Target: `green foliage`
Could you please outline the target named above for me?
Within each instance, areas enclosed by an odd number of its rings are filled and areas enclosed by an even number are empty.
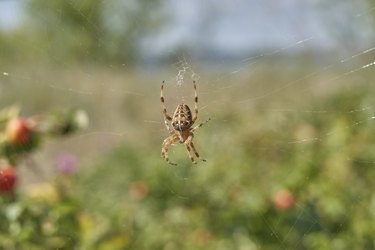
[[[0,110],[0,229],[0,250],[23,249],[76,249],[81,241],[81,230],[79,216],[82,212],[79,203],[69,191],[71,185],[68,177],[61,175],[55,184],[47,183],[43,185],[30,186],[25,194],[18,194],[17,189],[18,179],[17,168],[26,155],[33,153],[40,145],[40,139],[50,135],[66,135],[84,127],[82,116],[86,117],[83,111],[58,112],[51,115],[38,115],[26,118],[19,116],[19,108],[14,106]],[[68,167],[66,158],[61,169],[62,174],[68,174],[74,171],[73,161],[68,162]]]
[[[100,126],[111,128],[110,121],[125,119],[124,131],[129,132],[127,136],[113,136],[123,144],[111,150],[105,155],[89,155],[90,160],[76,175],[59,178],[37,190],[31,185],[24,191],[2,196],[0,216],[0,234],[5,243],[0,249],[153,249],[370,249],[375,249],[374,185],[375,139],[373,86],[350,80],[313,82],[308,91],[309,96],[305,95],[307,82],[300,88],[296,85],[278,92],[271,92],[279,87],[283,74],[274,70],[272,74],[262,72],[262,80],[252,76],[250,88],[247,79],[242,82],[229,79],[239,85],[222,91],[199,91],[206,86],[198,85],[198,93],[209,105],[200,114],[198,123],[209,116],[213,119],[196,132],[194,139],[198,151],[207,161],[192,165],[182,144],[170,148],[170,158],[179,164],[171,167],[160,156],[161,141],[169,134],[163,130],[161,107],[157,107],[159,88],[143,97],[129,98],[128,93],[121,95],[126,101],[114,101],[116,95],[112,91],[109,98],[100,99],[104,91],[96,91],[99,96],[89,96],[101,123],[88,134],[99,141],[90,145],[88,138],[77,137],[74,143],[80,142],[80,152],[91,146],[101,149],[102,137],[97,136]],[[65,128],[75,123],[77,116],[69,112],[53,113],[48,119],[56,130],[50,130],[52,135],[64,135]],[[251,103],[245,103],[250,94],[257,96],[257,82],[262,93],[271,93],[272,98],[261,98]],[[150,116],[161,121],[148,126],[143,121]],[[173,89],[169,88],[165,96],[168,110],[172,109],[169,95]],[[146,93],[151,88],[140,85],[141,90],[135,88],[134,93]],[[361,80],[373,78],[371,73],[361,75]],[[120,89],[124,89],[123,80],[127,77],[119,77]],[[290,194],[289,200],[279,194]],[[112,71],[106,78],[115,77]],[[300,79],[293,76],[284,79]],[[43,128],[50,128],[45,122]],[[98,110],[103,105],[103,112]]]
[[[317,101],[304,99],[303,110],[312,112],[301,112],[296,120],[291,113],[262,112],[262,107],[252,111],[239,110],[234,114],[229,107],[219,112],[222,117],[203,128],[196,135],[198,148],[209,156],[207,162],[192,166],[184,151],[172,150],[171,157],[178,158],[179,166],[170,166],[159,157],[159,146],[138,146],[134,144],[127,144],[111,153],[94,168],[81,173],[79,179],[81,196],[88,208],[96,208],[97,213],[108,216],[123,233],[125,249],[358,249],[373,249],[375,245],[373,235],[375,231],[374,204],[374,152],[375,129],[373,115],[375,110],[371,103],[372,91],[359,85],[326,95]],[[295,199],[294,205],[284,210],[278,209],[273,200],[276,192],[285,188],[290,190]],[[256,117],[254,124],[248,124],[249,117]],[[230,119],[228,124],[216,122]]]
[[[140,38],[151,32],[156,32],[161,23],[162,16],[160,1],[141,0],[123,1],[114,0],[106,1],[90,1],[82,0],[74,1],[70,0],[66,1],[31,0],[26,2],[27,21],[21,29],[13,32],[0,40],[0,45],[10,49],[3,52],[4,56],[13,57],[22,61],[34,60],[51,62],[59,64],[76,61],[93,62],[119,62],[129,64],[134,63],[138,54]]]
[[[78,245],[80,237],[78,214],[79,210],[79,205],[72,198],[62,197],[58,201],[51,201],[40,199],[32,199],[25,197],[14,197],[10,202],[9,197],[0,197],[0,248],[5,250],[12,249],[75,249]]]

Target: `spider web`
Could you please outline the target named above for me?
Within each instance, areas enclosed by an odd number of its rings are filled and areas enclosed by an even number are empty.
[[[199,123],[210,117],[213,119],[197,131],[195,138],[197,150],[208,163],[199,163],[196,168],[190,168],[185,150],[181,145],[171,146],[169,158],[173,161],[183,162],[176,167],[170,167],[160,159],[160,167],[165,167],[169,175],[181,183],[178,188],[165,184],[167,190],[181,200],[188,201],[201,192],[220,201],[221,189],[212,190],[196,180],[196,174],[208,179],[207,170],[218,156],[210,149],[212,144],[220,144],[221,140],[231,142],[233,147],[242,147],[235,140],[242,135],[240,129],[231,124],[231,117],[222,117],[223,110],[230,108],[233,116],[242,116],[244,120],[257,126],[254,111],[261,110],[270,115],[268,124],[270,132],[277,135],[283,132],[290,134],[295,123],[302,123],[300,134],[293,138],[278,136],[269,144],[251,149],[261,158],[267,158],[269,152],[285,152],[292,149],[298,151],[302,160],[312,161],[305,148],[322,143],[329,143],[332,138],[340,137],[342,130],[352,130],[364,124],[373,124],[375,117],[375,104],[367,101],[358,108],[341,106],[335,109],[325,105],[317,109],[305,108],[305,97],[311,95],[310,100],[318,102],[326,92],[352,89],[356,78],[363,85],[371,84],[367,74],[374,70],[375,62],[374,56],[375,48],[374,44],[361,44],[330,57],[323,56],[315,58],[313,65],[302,72],[295,72],[286,65],[283,70],[293,72],[271,84],[266,84],[260,79],[269,74],[273,67],[278,67],[278,61],[282,57],[291,57],[293,62],[293,56],[317,44],[316,40],[321,39],[319,33],[302,35],[292,34],[293,38],[279,44],[276,49],[261,48],[264,52],[233,59],[218,59],[213,66],[206,64],[191,52],[178,55],[176,62],[169,63],[164,73],[156,72],[146,67],[139,69],[140,73],[129,76],[118,71],[131,71],[130,67],[121,63],[117,65],[107,64],[99,70],[87,68],[73,68],[68,66],[51,77],[40,68],[29,69],[9,67],[0,64],[1,79],[0,94],[4,104],[10,104],[16,100],[24,107],[31,103],[33,107],[24,112],[47,111],[43,103],[37,103],[38,96],[51,103],[50,108],[62,108],[73,104],[87,109],[93,123],[87,132],[72,136],[62,143],[52,142],[52,149],[37,157],[44,160],[47,155],[53,155],[61,148],[78,153],[87,164],[91,163],[93,155],[104,155],[114,149],[129,142],[141,152],[148,143],[155,145],[155,151],[159,152],[161,142],[168,134],[165,130],[159,102],[160,86],[162,80],[166,80],[166,89],[164,95],[169,114],[181,102],[193,104],[193,94],[192,81],[196,81],[198,86],[199,106]],[[328,230],[311,212],[309,207],[303,206],[296,202],[297,213],[285,235],[277,233],[282,225],[282,219],[272,220],[265,216],[261,218],[268,229],[270,239],[276,240],[282,249],[287,249],[287,242],[303,219],[308,220],[309,227],[304,229],[306,235],[319,227]],[[313,120],[323,116],[329,118],[330,113],[336,115],[342,114],[349,121],[338,129],[327,130],[320,134],[313,133],[304,120]],[[355,17],[356,23],[363,25],[374,12],[375,6],[349,14]],[[143,133],[149,135],[156,134],[160,142],[136,142],[138,138],[144,138]],[[247,234],[239,231],[236,235],[244,246],[252,247],[254,243],[242,237]],[[290,119],[290,123],[284,121],[282,131],[276,131],[271,122]],[[332,232],[339,232],[351,215],[347,213]],[[346,159],[370,166],[375,165],[375,160]],[[141,115],[131,111],[131,105],[137,105],[143,110]],[[290,106],[288,101],[280,102],[291,97],[298,106]],[[43,166],[46,170],[53,160],[47,158]],[[37,93],[35,97],[27,96],[31,88]],[[336,150],[345,154],[345,146]],[[190,50],[200,50],[198,44]],[[234,156],[226,155],[226,158],[236,160]],[[307,175],[306,186],[312,176]],[[36,44],[30,44],[31,49],[39,46]],[[294,174],[292,169],[285,176]],[[231,178],[229,174],[220,178]],[[345,79],[355,79],[349,83]],[[132,80],[123,79],[124,75]],[[49,97],[44,96],[48,91]]]
[[[364,74],[374,66],[373,53],[375,48],[371,44],[355,50],[342,58],[333,58],[333,60],[321,61],[318,66],[308,72],[304,73],[301,77],[295,77],[286,81],[281,84],[272,86],[270,90],[263,90],[258,94],[250,94],[246,92],[243,97],[238,100],[233,100],[233,96],[226,96],[222,99],[210,98],[206,103],[200,104],[204,116],[209,116],[214,111],[218,112],[230,103],[234,101],[235,106],[241,107],[237,113],[243,113],[245,108],[250,109],[259,102],[271,102],[276,97],[283,94],[291,89],[295,89],[297,94],[305,95],[311,92],[320,85],[327,84],[334,85],[340,89],[341,81],[348,77],[357,77]],[[222,73],[207,83],[201,81],[199,85],[205,85],[206,89],[200,95],[217,95],[217,93],[222,93],[230,89],[240,91],[243,86],[239,86],[228,79],[233,79],[234,76],[249,72],[250,76],[261,65],[270,63],[273,58],[285,53],[292,51],[309,44],[316,37],[312,36],[307,37],[291,43],[272,51],[245,58],[239,61],[238,65],[231,69],[225,68],[229,73]],[[358,109],[351,109],[346,107],[342,107],[337,111],[330,111],[330,107],[323,109],[314,110],[299,108],[290,108],[268,109],[268,112],[284,114],[285,113],[294,113],[293,117],[298,120],[300,116],[307,114],[312,117],[318,116],[331,113],[342,114],[352,117],[363,112],[367,113],[367,117],[356,120],[358,118],[352,118],[351,124],[343,127],[344,130],[349,130],[362,124],[370,124],[375,118],[374,113],[374,104],[370,103],[365,106]],[[312,215],[309,207],[302,206],[297,203],[298,214],[285,235],[277,234],[280,221],[270,221],[267,217],[263,217],[264,224],[270,229],[270,238],[275,238],[283,250],[288,248],[285,242],[289,239],[294,228],[304,220],[308,220],[310,226],[305,229],[305,234],[312,232],[317,227],[324,227],[319,220]],[[317,143],[330,140],[330,138],[340,133],[340,131],[327,131],[317,136],[313,135],[291,141],[276,141],[273,143],[283,150],[287,150],[297,144],[300,149],[300,154],[304,155],[304,146],[313,143]],[[180,65],[178,70],[176,83],[179,88],[184,82],[180,80],[185,78],[180,76],[186,74],[186,69],[190,69],[190,65],[187,65],[187,61],[184,56],[176,65]],[[186,189],[183,191],[193,196],[193,193],[188,191],[192,184],[186,173],[175,170],[175,176],[185,183]],[[341,223],[335,228],[335,232],[339,232],[350,217],[350,214],[346,214],[342,219]],[[175,194],[182,199],[188,199],[190,195],[182,196],[172,189],[169,191]],[[359,18],[371,12],[373,8],[368,10],[355,15]],[[220,118],[214,117],[214,123],[225,123],[228,121]],[[268,148],[261,148],[252,150],[259,150],[267,154]],[[323,81],[319,82],[319,78],[327,74],[329,76]],[[374,164],[374,161],[360,161],[365,164]],[[361,59],[367,57],[367,63],[356,59]],[[215,133],[215,127],[210,126],[209,129]],[[177,98],[184,101],[183,97],[180,96]],[[347,158],[348,161],[354,161],[354,159]],[[304,240],[302,238],[296,247]],[[356,202],[362,202],[358,198]],[[331,75],[331,71],[336,72]],[[248,246],[253,246],[250,242]]]
[[[239,100],[230,100],[234,97],[226,97],[220,100],[211,100],[200,105],[203,112],[200,116],[209,117],[212,110],[217,111],[224,108],[231,102],[243,108],[232,112],[240,114],[244,112],[244,109],[252,109],[252,106],[262,101],[271,102],[274,97],[295,88],[303,86],[297,93],[304,95],[310,92],[320,84],[328,84],[337,85],[341,84],[340,80],[349,76],[358,76],[375,65],[374,60],[364,64],[359,64],[356,60],[358,57],[372,55],[375,47],[370,47],[342,59],[339,59],[334,62],[321,65],[316,69],[298,78],[288,81],[280,86],[275,86],[271,89],[259,94],[248,96]],[[367,117],[357,120],[354,117],[350,124],[343,127],[344,130],[350,130],[358,126],[371,123],[375,120],[374,110],[375,104],[371,103],[366,106],[356,109],[350,109],[343,107],[338,111],[330,111],[330,108],[313,110],[309,109],[291,108],[270,109],[266,112],[278,113],[282,114],[286,113],[293,114],[294,118],[298,120],[298,117],[307,114],[312,117],[318,116],[331,113],[342,114],[353,117],[358,113],[368,113]],[[308,38],[297,42],[269,53],[262,54],[244,59],[241,67],[220,76],[210,82],[206,83],[206,91],[202,93],[209,95],[220,93],[228,89],[235,89],[238,87],[234,84],[226,83],[221,87],[217,87],[223,79],[229,78],[233,75],[239,74],[260,61],[278,54],[284,51],[300,45],[311,40],[313,38]],[[308,220],[310,225],[305,231],[305,235],[311,232],[317,227],[325,228],[318,219],[313,217],[309,207],[302,206],[297,203],[296,206],[298,211],[297,215],[286,235],[277,234],[278,228],[282,222],[281,221],[270,221],[267,217],[263,217],[264,224],[270,229],[270,237],[277,240],[282,249],[288,249],[286,242],[291,236],[290,234],[297,225],[303,220]],[[276,141],[273,143],[283,150],[287,150],[297,144],[301,155],[304,155],[304,145],[315,144],[326,141],[340,133],[340,131],[327,131],[317,136],[308,134],[304,137],[297,140],[289,141]],[[187,173],[178,169],[172,169],[173,177],[180,179],[184,184],[185,188],[181,194],[169,187],[170,192],[175,194],[178,198],[187,200],[196,194],[189,192],[191,184],[190,177],[191,173]],[[322,83],[316,82],[314,85],[306,86],[305,81],[317,78],[335,68],[339,68],[345,64],[349,64],[353,65],[343,72],[331,75]],[[181,77],[190,67],[186,65],[187,61],[184,57],[179,63],[182,69],[177,71],[176,84],[177,88],[186,83],[181,81],[185,77]],[[335,230],[338,233],[350,217],[347,213]],[[347,158],[348,162],[352,161],[362,164],[371,165],[375,164],[375,161],[365,161]],[[214,117],[213,123],[225,123],[229,121]],[[180,95],[178,90],[175,98],[183,101],[187,98]],[[204,141],[199,143],[204,152],[210,146],[204,145]],[[215,133],[215,126],[208,125],[206,129]],[[262,151],[266,156],[268,149],[266,148],[252,149]],[[175,155],[176,148],[171,148],[172,155]],[[250,247],[255,242],[247,242]],[[208,191],[212,197],[214,191]],[[362,202],[359,197],[356,202]],[[345,151],[342,149],[338,149],[338,152]],[[295,246],[302,243],[303,239]]]

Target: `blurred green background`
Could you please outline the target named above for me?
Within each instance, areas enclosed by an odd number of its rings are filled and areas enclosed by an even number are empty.
[[[35,174],[25,161],[21,168],[19,193],[26,195],[32,188],[56,181],[55,158],[64,151],[77,156],[78,168],[69,187],[79,210],[73,214],[74,222],[67,225],[59,221],[54,225],[68,227],[57,249],[375,249],[375,110],[374,31],[375,1],[285,1],[278,3],[271,1],[190,1],[96,1],[92,0],[62,1],[33,0],[23,1],[0,1],[1,14],[0,53],[0,101],[2,108],[16,103],[21,106],[23,115],[42,113],[69,108],[86,109],[91,122],[87,130],[64,139],[47,141],[43,148],[31,157],[41,171]],[[161,143],[168,135],[164,125],[159,95],[162,80],[166,81],[165,98],[169,114],[181,101],[193,106],[193,80],[197,80],[200,112],[198,122],[213,119],[197,131],[194,140],[197,150],[207,162],[191,163],[183,145],[170,146],[170,158],[177,166],[168,165],[160,156]],[[0,245],[4,249],[52,249],[47,236],[41,241]],[[49,213],[61,205],[54,201],[40,214]]]

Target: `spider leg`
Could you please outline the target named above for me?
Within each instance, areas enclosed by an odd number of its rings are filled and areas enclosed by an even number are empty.
[[[169,125],[168,121],[166,120],[164,120],[165,125],[169,133],[172,134],[173,132],[173,131]]]
[[[194,158],[192,154],[190,145],[192,144],[185,142],[186,149],[187,149],[190,160],[195,164],[197,164],[197,163]]]
[[[179,140],[178,136],[175,134],[172,135],[164,140],[162,146],[162,150],[161,154],[164,159],[170,164],[173,165],[178,165],[175,163],[173,163],[169,161],[168,152],[168,147],[172,144],[178,140]]]
[[[198,98],[196,86],[196,82],[194,81],[193,80],[194,90],[194,114],[192,120],[192,124],[194,124],[198,116]]]
[[[207,161],[204,159],[202,159],[200,157],[192,141],[191,140],[190,145],[191,147],[197,158],[198,158],[202,160],[203,161]]]
[[[161,87],[161,93],[160,97],[162,105],[163,110],[163,114],[164,118],[167,128],[169,128],[169,126],[167,126],[167,121],[172,121],[172,118],[168,115],[164,100],[163,94],[164,82],[163,80]]]
[[[201,127],[205,124],[211,120],[211,118],[208,118],[207,120],[199,124],[190,130],[191,134],[192,133],[196,130]]]
[[[203,160],[201,161],[206,161],[203,159],[201,159],[192,141],[193,139],[194,134],[192,133],[190,133],[190,134],[186,140],[185,143],[186,147],[188,151],[189,156],[192,162],[195,164],[197,163],[194,159],[191,152],[192,150],[193,152],[197,158]]]

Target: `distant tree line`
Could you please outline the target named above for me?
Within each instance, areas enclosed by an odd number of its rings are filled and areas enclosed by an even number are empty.
[[[96,1],[78,0],[28,0],[26,4],[26,22],[21,28],[0,36],[0,46],[4,48],[0,53],[0,57],[29,60],[37,60],[44,59],[56,63],[65,63],[75,61],[102,62],[109,62],[134,63],[137,57],[139,43],[144,35],[157,31],[163,21],[163,10],[159,0],[129,0],[125,1],[117,0]]]

